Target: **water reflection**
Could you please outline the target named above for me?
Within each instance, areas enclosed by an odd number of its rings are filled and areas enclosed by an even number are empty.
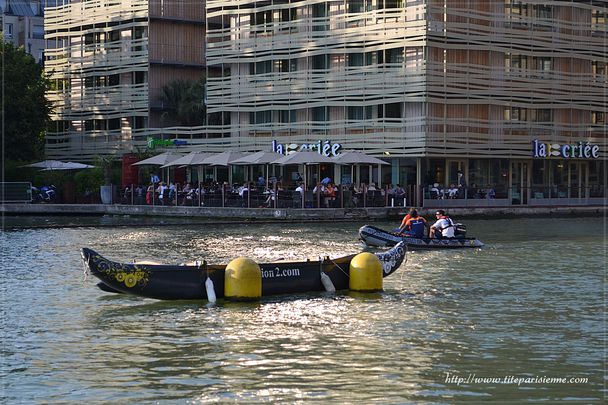
[[[112,260],[127,261],[134,258],[176,263],[198,259],[224,263],[240,255],[261,261],[354,253],[362,249],[355,236],[360,224],[308,224],[145,227],[29,229],[3,233],[3,249],[9,258],[0,276],[4,313],[0,335],[3,342],[1,378],[7,389],[0,394],[1,402],[37,402],[42,388],[48,402],[98,401],[127,402],[182,401],[208,403],[231,401],[258,403],[263,401],[282,402],[364,403],[447,402],[492,399],[527,400],[600,399],[602,395],[603,307],[601,292],[605,262],[604,244],[596,237],[603,231],[597,221],[540,220],[468,221],[468,231],[488,243],[487,248],[472,251],[410,252],[403,268],[386,280],[383,294],[321,293],[265,298],[256,303],[163,302],[100,292],[91,277],[84,281],[78,248],[89,245]],[[445,382],[447,373],[485,377],[518,376],[589,377],[588,384],[457,384]],[[565,227],[569,235],[560,236]]]

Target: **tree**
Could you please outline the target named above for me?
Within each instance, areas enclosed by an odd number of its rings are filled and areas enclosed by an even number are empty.
[[[196,81],[178,79],[171,82],[162,88],[161,99],[163,102],[164,108],[163,117],[167,117],[171,125],[188,126],[197,126],[205,124],[205,120],[206,110],[204,102],[204,79]]]
[[[26,53],[23,47],[16,47],[0,38],[2,72],[1,77],[2,94],[0,118],[3,128],[2,168],[5,163],[5,157],[17,161],[30,161],[41,159],[44,155],[44,133],[50,120],[51,104],[45,97],[45,93],[50,87],[50,82],[44,75],[42,66],[38,64],[32,56]]]

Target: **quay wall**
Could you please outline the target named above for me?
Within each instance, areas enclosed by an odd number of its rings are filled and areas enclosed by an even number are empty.
[[[204,219],[279,221],[304,221],[371,220],[394,219],[405,215],[406,211],[403,207],[359,208],[304,209],[290,208],[237,208],[165,206],[85,204],[39,204],[5,203],[0,206],[0,214],[5,215],[68,215],[72,216],[105,215],[123,215],[153,217],[175,217]],[[607,206],[555,206],[497,207],[451,207],[445,211],[456,219],[469,217],[480,218],[493,218],[539,216],[557,217],[562,216],[606,216]],[[437,208],[419,208],[418,212],[425,216],[431,216]]]

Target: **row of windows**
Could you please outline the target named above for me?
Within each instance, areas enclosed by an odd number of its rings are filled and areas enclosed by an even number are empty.
[[[84,77],[84,88],[93,88],[113,86],[117,86],[121,84],[121,75],[119,74],[113,74],[115,75],[94,76]],[[147,72],[143,71],[136,71],[131,73],[131,79],[126,81],[126,84],[142,84],[147,82]],[[122,76],[124,79],[124,73]]]
[[[549,122],[553,121],[553,109],[538,109],[528,108],[512,107],[504,109],[504,119],[508,121],[537,122]],[[291,123],[296,122],[296,110],[277,111],[265,110],[250,113],[250,122],[256,124],[261,124],[277,122],[280,123]],[[377,118],[386,118],[390,119],[401,118],[404,116],[402,103],[390,103],[376,106]],[[367,120],[372,119],[374,108],[371,106],[347,106],[346,110],[347,120]],[[312,121],[323,122],[329,120],[329,111],[330,107],[324,106],[312,108],[310,114]],[[602,112],[591,112],[591,123],[596,124],[605,124],[605,114]]]
[[[422,49],[418,48],[394,48],[390,49],[361,53],[352,53],[346,55],[346,65],[350,67],[367,66],[375,64],[403,65],[404,60],[404,54],[407,53],[407,58],[415,63],[422,63]],[[250,63],[250,74],[255,75],[276,72],[294,72],[298,70],[298,59],[281,59],[283,60],[265,61]],[[309,58],[309,65],[312,70],[324,70],[330,68],[330,61],[331,55],[325,54],[313,56]]]
[[[85,45],[101,44],[117,42],[121,40],[121,32],[124,37],[125,35],[125,30],[114,30],[107,32],[96,32],[88,33],[84,35],[84,41]],[[141,39],[147,37],[147,27],[138,26],[131,29],[131,39]]]

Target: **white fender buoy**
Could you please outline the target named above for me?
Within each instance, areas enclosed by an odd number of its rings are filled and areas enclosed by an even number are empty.
[[[321,281],[324,287],[327,292],[335,292],[336,290],[329,276],[322,271],[321,272]]]
[[[215,294],[213,281],[208,277],[205,282],[205,286],[208,300],[211,303],[215,303],[217,299]]]

